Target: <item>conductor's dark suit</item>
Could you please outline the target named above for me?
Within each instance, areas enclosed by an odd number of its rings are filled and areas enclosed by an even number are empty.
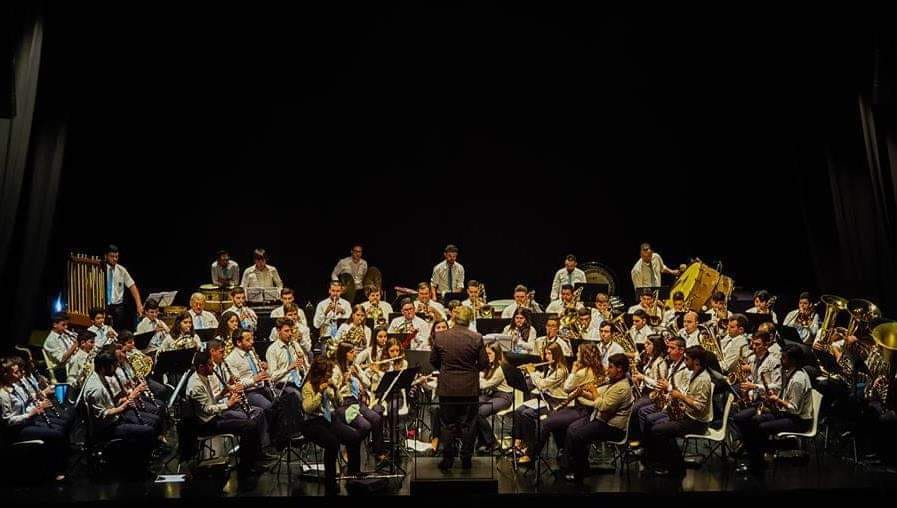
[[[437,393],[440,400],[440,414],[442,422],[442,434],[440,438],[444,446],[444,459],[451,460],[456,454],[454,438],[460,434],[462,438],[461,459],[469,459],[473,453],[476,427],[477,407],[479,391],[479,372],[488,367],[488,360],[481,335],[468,329],[466,325],[457,325],[446,331],[437,333],[433,336],[430,360],[435,369],[439,370]]]

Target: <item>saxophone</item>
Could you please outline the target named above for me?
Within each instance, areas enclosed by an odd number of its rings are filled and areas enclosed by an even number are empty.
[[[681,421],[685,415],[685,410],[680,400],[671,397],[668,393],[667,395],[668,402],[666,408],[667,413],[670,419],[674,421]],[[675,375],[669,377],[673,391],[677,389],[675,381]]]

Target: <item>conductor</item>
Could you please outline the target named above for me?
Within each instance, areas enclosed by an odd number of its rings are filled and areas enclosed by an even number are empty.
[[[440,440],[444,445],[444,456],[438,467],[444,471],[451,469],[456,453],[455,440],[458,435],[462,436],[461,460],[463,469],[470,469],[476,432],[476,420],[478,412],[479,372],[488,367],[488,360],[481,335],[467,328],[474,312],[470,308],[461,306],[456,312],[454,320],[456,326],[433,335],[430,361],[435,369],[439,370],[437,392],[440,402],[440,414],[442,429]]]

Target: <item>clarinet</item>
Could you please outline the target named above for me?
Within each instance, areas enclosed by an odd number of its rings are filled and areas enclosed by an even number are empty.
[[[48,409],[51,409],[56,417],[60,417],[60,414],[56,406],[51,399],[50,399],[43,394],[40,389],[39,384],[35,384],[35,383],[30,376],[26,378],[33,388],[34,388],[36,397],[38,397],[34,400],[49,400],[51,403],[51,407]]]
[[[145,411],[145,406],[142,399],[139,395],[135,400],[136,407],[141,411]],[[125,375],[125,382],[126,382],[132,385],[132,391],[137,388],[133,386],[132,379],[124,369],[121,370]],[[116,374],[116,378],[122,386],[123,391],[124,389],[124,385],[121,381]]]
[[[246,396],[245,391],[240,391],[240,405],[247,417],[251,417],[251,406]],[[238,382],[234,376],[228,364],[224,361],[222,361],[228,376],[234,384]]]
[[[262,384],[268,392],[272,399],[272,400],[276,398],[276,395],[272,383],[270,380],[262,381]],[[261,361],[257,354],[253,348],[249,349],[249,353],[255,361],[257,366],[261,369]]]
[[[29,394],[27,399],[25,403],[25,407],[27,407],[29,402],[33,402],[39,406],[39,400],[35,398]],[[48,426],[50,426],[51,422],[46,412],[46,409],[40,412],[40,413],[43,418]],[[25,389],[26,394],[29,393]],[[24,385],[23,388],[24,390]]]

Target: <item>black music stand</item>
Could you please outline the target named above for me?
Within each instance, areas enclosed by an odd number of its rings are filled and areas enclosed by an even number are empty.
[[[633,314],[625,313],[627,314],[623,314],[623,320],[627,328],[627,329],[632,327],[633,325]]]
[[[387,321],[387,326],[392,323],[392,321],[396,319],[397,318],[402,317],[402,313],[400,312],[393,312],[389,314]]]
[[[574,284],[574,291],[580,287],[584,288],[579,301],[594,303],[595,297],[598,293],[604,293],[605,295],[609,295],[609,284],[601,283],[580,283],[578,282]]]
[[[527,384],[525,376],[522,369],[517,366],[527,363],[535,363],[540,358],[532,355],[518,355],[521,361],[516,364],[510,363],[506,355],[506,363],[500,365],[507,383],[513,390],[520,391],[523,395],[523,399],[526,400],[530,389]],[[511,407],[512,422],[511,437],[516,435],[517,416],[516,413],[516,397],[512,393],[512,409]],[[512,456],[512,468],[516,471],[518,466]],[[504,452],[506,456],[509,452],[513,456],[513,445],[509,449]],[[524,361],[525,357],[530,359]]]
[[[392,400],[403,390],[409,391],[413,382],[420,369],[416,367],[397,371],[386,372],[381,380],[375,393],[376,399],[390,406]],[[388,461],[389,470],[390,474],[396,474],[396,470],[400,471],[403,476],[408,473],[398,464],[398,455],[403,452],[404,444],[401,439],[398,427],[399,419],[399,407],[389,409],[390,429],[390,438],[391,448]]]
[[[194,355],[197,351],[194,349],[183,349],[185,350],[162,351],[158,354],[151,373],[161,379],[163,375],[168,375],[171,377],[180,376],[177,382],[175,383],[176,387],[167,405],[170,410],[184,384],[190,372],[192,372],[192,363]]]
[[[205,348],[205,345],[208,341],[213,339],[217,334],[217,329],[213,328],[205,328],[203,329],[194,330],[194,332],[200,339],[203,344],[203,348]]]
[[[269,339],[271,332],[275,325],[277,318],[273,318],[269,316],[259,316],[255,333],[255,338],[258,340],[262,340],[266,341]]]
[[[481,334],[481,335],[502,333],[505,327],[510,324],[512,320],[509,318],[480,318],[475,321],[477,332]]]
[[[798,331],[796,327],[788,326],[776,327],[780,340],[780,345],[784,346],[790,343],[803,345]],[[811,345],[815,337],[810,336],[808,340]]]
[[[540,363],[542,360],[541,356],[528,354],[505,352],[505,358],[507,363],[515,368],[521,365],[528,363]]]
[[[448,292],[443,295],[441,295],[441,299],[439,301],[446,309],[448,312],[448,303],[453,300],[457,300],[460,302],[462,302],[469,297],[466,292]]]
[[[546,323],[549,318],[556,318],[559,316],[554,313],[532,313],[532,321],[531,325],[536,329],[537,336],[542,336],[546,335]]]
[[[760,324],[767,322],[772,322],[772,314],[745,313],[745,318],[746,316],[748,322],[746,332],[749,333],[753,333],[756,331]]]
[[[430,351],[423,351],[409,350],[405,352],[405,359],[407,360],[409,368],[419,368],[420,374],[427,375],[434,371],[434,367],[430,362]]]
[[[639,300],[639,296],[642,291],[647,290],[652,291],[656,295],[656,299],[663,300],[668,300],[670,297],[670,286],[655,286],[651,287],[641,287],[635,290],[634,293],[635,300]]]
[[[513,342],[513,337],[509,335],[495,334],[489,334],[484,337],[484,344],[486,345],[494,343],[497,343],[503,352],[508,353],[511,351]]]
[[[155,334],[155,330],[151,330],[151,331],[139,334],[136,334],[132,336],[137,350],[143,351],[147,349]]]

